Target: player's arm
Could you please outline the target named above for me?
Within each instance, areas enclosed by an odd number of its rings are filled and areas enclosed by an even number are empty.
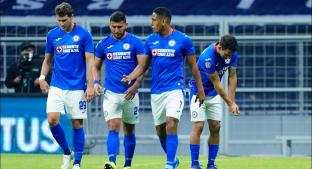
[[[128,75],[125,75],[121,81],[127,84],[130,84],[132,80],[136,79],[136,83],[138,80],[139,86],[141,82],[141,80],[142,82],[144,71],[145,73],[149,66],[149,57],[146,55],[145,55],[141,54],[143,55],[138,55],[137,58],[138,63],[134,70]],[[140,79],[137,78],[139,77]]]
[[[205,99],[205,95],[200,74],[198,67],[196,63],[196,55],[192,55],[187,57],[187,60],[190,66],[191,70],[191,72],[196,82],[197,87],[198,91],[198,93],[196,99],[196,100],[199,99],[199,105],[203,104],[203,103]]]
[[[235,94],[237,86],[237,74],[236,67],[230,67],[229,71],[228,84],[229,96],[232,101],[235,102]]]
[[[50,70],[50,66],[52,62],[53,54],[49,53],[45,53],[44,59],[42,64],[41,71],[39,79],[39,82],[40,88],[43,93],[47,93],[49,89],[49,86],[46,80],[47,79],[45,79],[48,74]]]
[[[221,96],[228,106],[230,110],[230,112],[234,113],[234,115],[238,115],[239,114],[239,110],[237,105],[232,101],[225,91],[221,83],[219,76],[217,72],[212,73],[214,74],[208,74],[209,77],[215,89],[220,96]]]
[[[94,62],[94,54],[89,52],[85,52],[86,63],[87,71],[86,69],[87,73],[87,79],[88,77],[87,84],[87,89],[85,93],[85,99],[86,97],[87,101],[89,101],[94,97],[94,93],[93,80],[92,69]]]
[[[95,93],[96,96],[98,96],[101,94],[98,91],[102,89],[102,87],[100,83],[100,71],[102,66],[103,60],[102,58],[96,57],[95,58],[94,63],[92,69],[93,78],[93,82],[94,88],[96,92]]]
[[[133,99],[135,95],[137,90],[140,86],[143,80],[145,75],[146,75],[148,71],[147,71],[149,63],[149,61],[148,56],[144,55],[137,55],[137,58],[138,64],[135,69],[134,69],[132,73],[131,72],[128,76],[124,76],[122,80],[125,83],[131,83],[132,79],[131,79],[133,77],[137,77],[133,79],[136,79],[133,85],[129,88],[128,89],[125,93],[125,99],[129,100]]]

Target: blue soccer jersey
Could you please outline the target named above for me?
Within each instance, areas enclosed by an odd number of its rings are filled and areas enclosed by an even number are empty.
[[[134,82],[129,85],[122,83],[121,80],[123,77],[123,75],[127,75],[131,73],[135,68],[137,64],[137,55],[144,54],[144,47],[142,41],[134,35],[128,32],[123,39],[119,40],[114,39],[111,35],[102,40],[97,44],[96,49],[96,57],[104,59],[106,67],[105,73],[106,77],[104,83],[105,88],[116,93],[124,93]]]
[[[224,59],[217,53],[215,48],[216,48],[217,43],[213,43],[209,47],[205,49],[199,57],[197,64],[199,69],[206,97],[207,96],[215,96],[218,94],[217,93],[208,75],[213,73],[218,72],[220,79],[222,78],[223,74],[227,71],[229,67],[237,67],[237,60],[238,56],[237,52],[234,53],[230,59]],[[193,77],[192,77],[189,83],[191,95],[196,94],[198,90],[197,87],[196,82]]]
[[[53,58],[54,64],[51,82],[51,86],[57,87],[64,90],[84,90],[86,87],[86,65],[85,52],[94,53],[94,46],[92,38],[89,32],[83,28],[79,25],[75,25],[72,31],[68,33],[64,31],[59,27],[54,28],[48,32],[46,43],[45,53],[53,54]]]
[[[175,31],[171,34],[165,37],[164,37],[157,33],[151,34],[147,39],[145,45],[145,50],[147,54],[152,57],[152,77],[151,94],[157,94],[178,89],[185,89],[184,80],[184,58],[195,54],[191,39],[185,34],[179,31]]]

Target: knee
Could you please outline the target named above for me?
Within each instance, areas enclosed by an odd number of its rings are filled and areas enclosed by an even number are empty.
[[[202,132],[204,127],[204,122],[195,122],[194,121],[192,130],[193,134],[200,135],[201,135]]]
[[[58,124],[59,123],[59,119],[58,118],[54,118],[50,117],[48,118],[48,122],[50,126],[54,126]]]
[[[219,134],[219,133],[221,126],[220,122],[215,122],[211,124],[209,128],[210,128],[210,132],[213,134]]]
[[[76,120],[72,120],[72,124],[73,128],[78,129],[78,128],[82,128],[83,126],[83,120],[81,119],[74,119]]]
[[[173,118],[171,118],[167,120],[166,123],[166,129],[167,133],[173,133],[171,132],[175,133],[177,130],[178,122],[179,121]]]

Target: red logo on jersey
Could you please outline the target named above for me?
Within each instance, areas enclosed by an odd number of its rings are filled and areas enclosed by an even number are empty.
[[[112,60],[113,58],[113,53],[107,53],[107,59]]]
[[[57,53],[61,54],[63,51],[63,50],[62,46],[57,46],[56,49]]]
[[[153,49],[152,51],[152,55],[155,56],[157,56],[157,52],[158,54],[157,49]]]

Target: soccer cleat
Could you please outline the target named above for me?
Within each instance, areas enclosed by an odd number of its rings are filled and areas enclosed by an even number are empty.
[[[116,165],[114,164],[116,163],[111,162],[108,162],[104,163],[104,169],[117,169]]]
[[[207,168],[205,169],[216,169],[218,168],[214,165],[207,165]]]
[[[75,164],[73,167],[73,169],[80,169],[80,165],[79,164]]]
[[[176,169],[179,165],[180,163],[178,158],[176,158],[176,161],[174,163],[174,169]]]
[[[176,168],[172,168],[174,167],[168,164],[166,164],[165,167],[165,169],[174,169]]]
[[[201,169],[201,166],[199,165],[193,165],[195,166],[191,166],[190,169]]]
[[[132,167],[131,166],[128,166],[124,167],[124,169],[132,169]]]
[[[61,169],[69,169],[71,159],[71,155],[64,155],[63,158],[63,162],[61,166]]]

